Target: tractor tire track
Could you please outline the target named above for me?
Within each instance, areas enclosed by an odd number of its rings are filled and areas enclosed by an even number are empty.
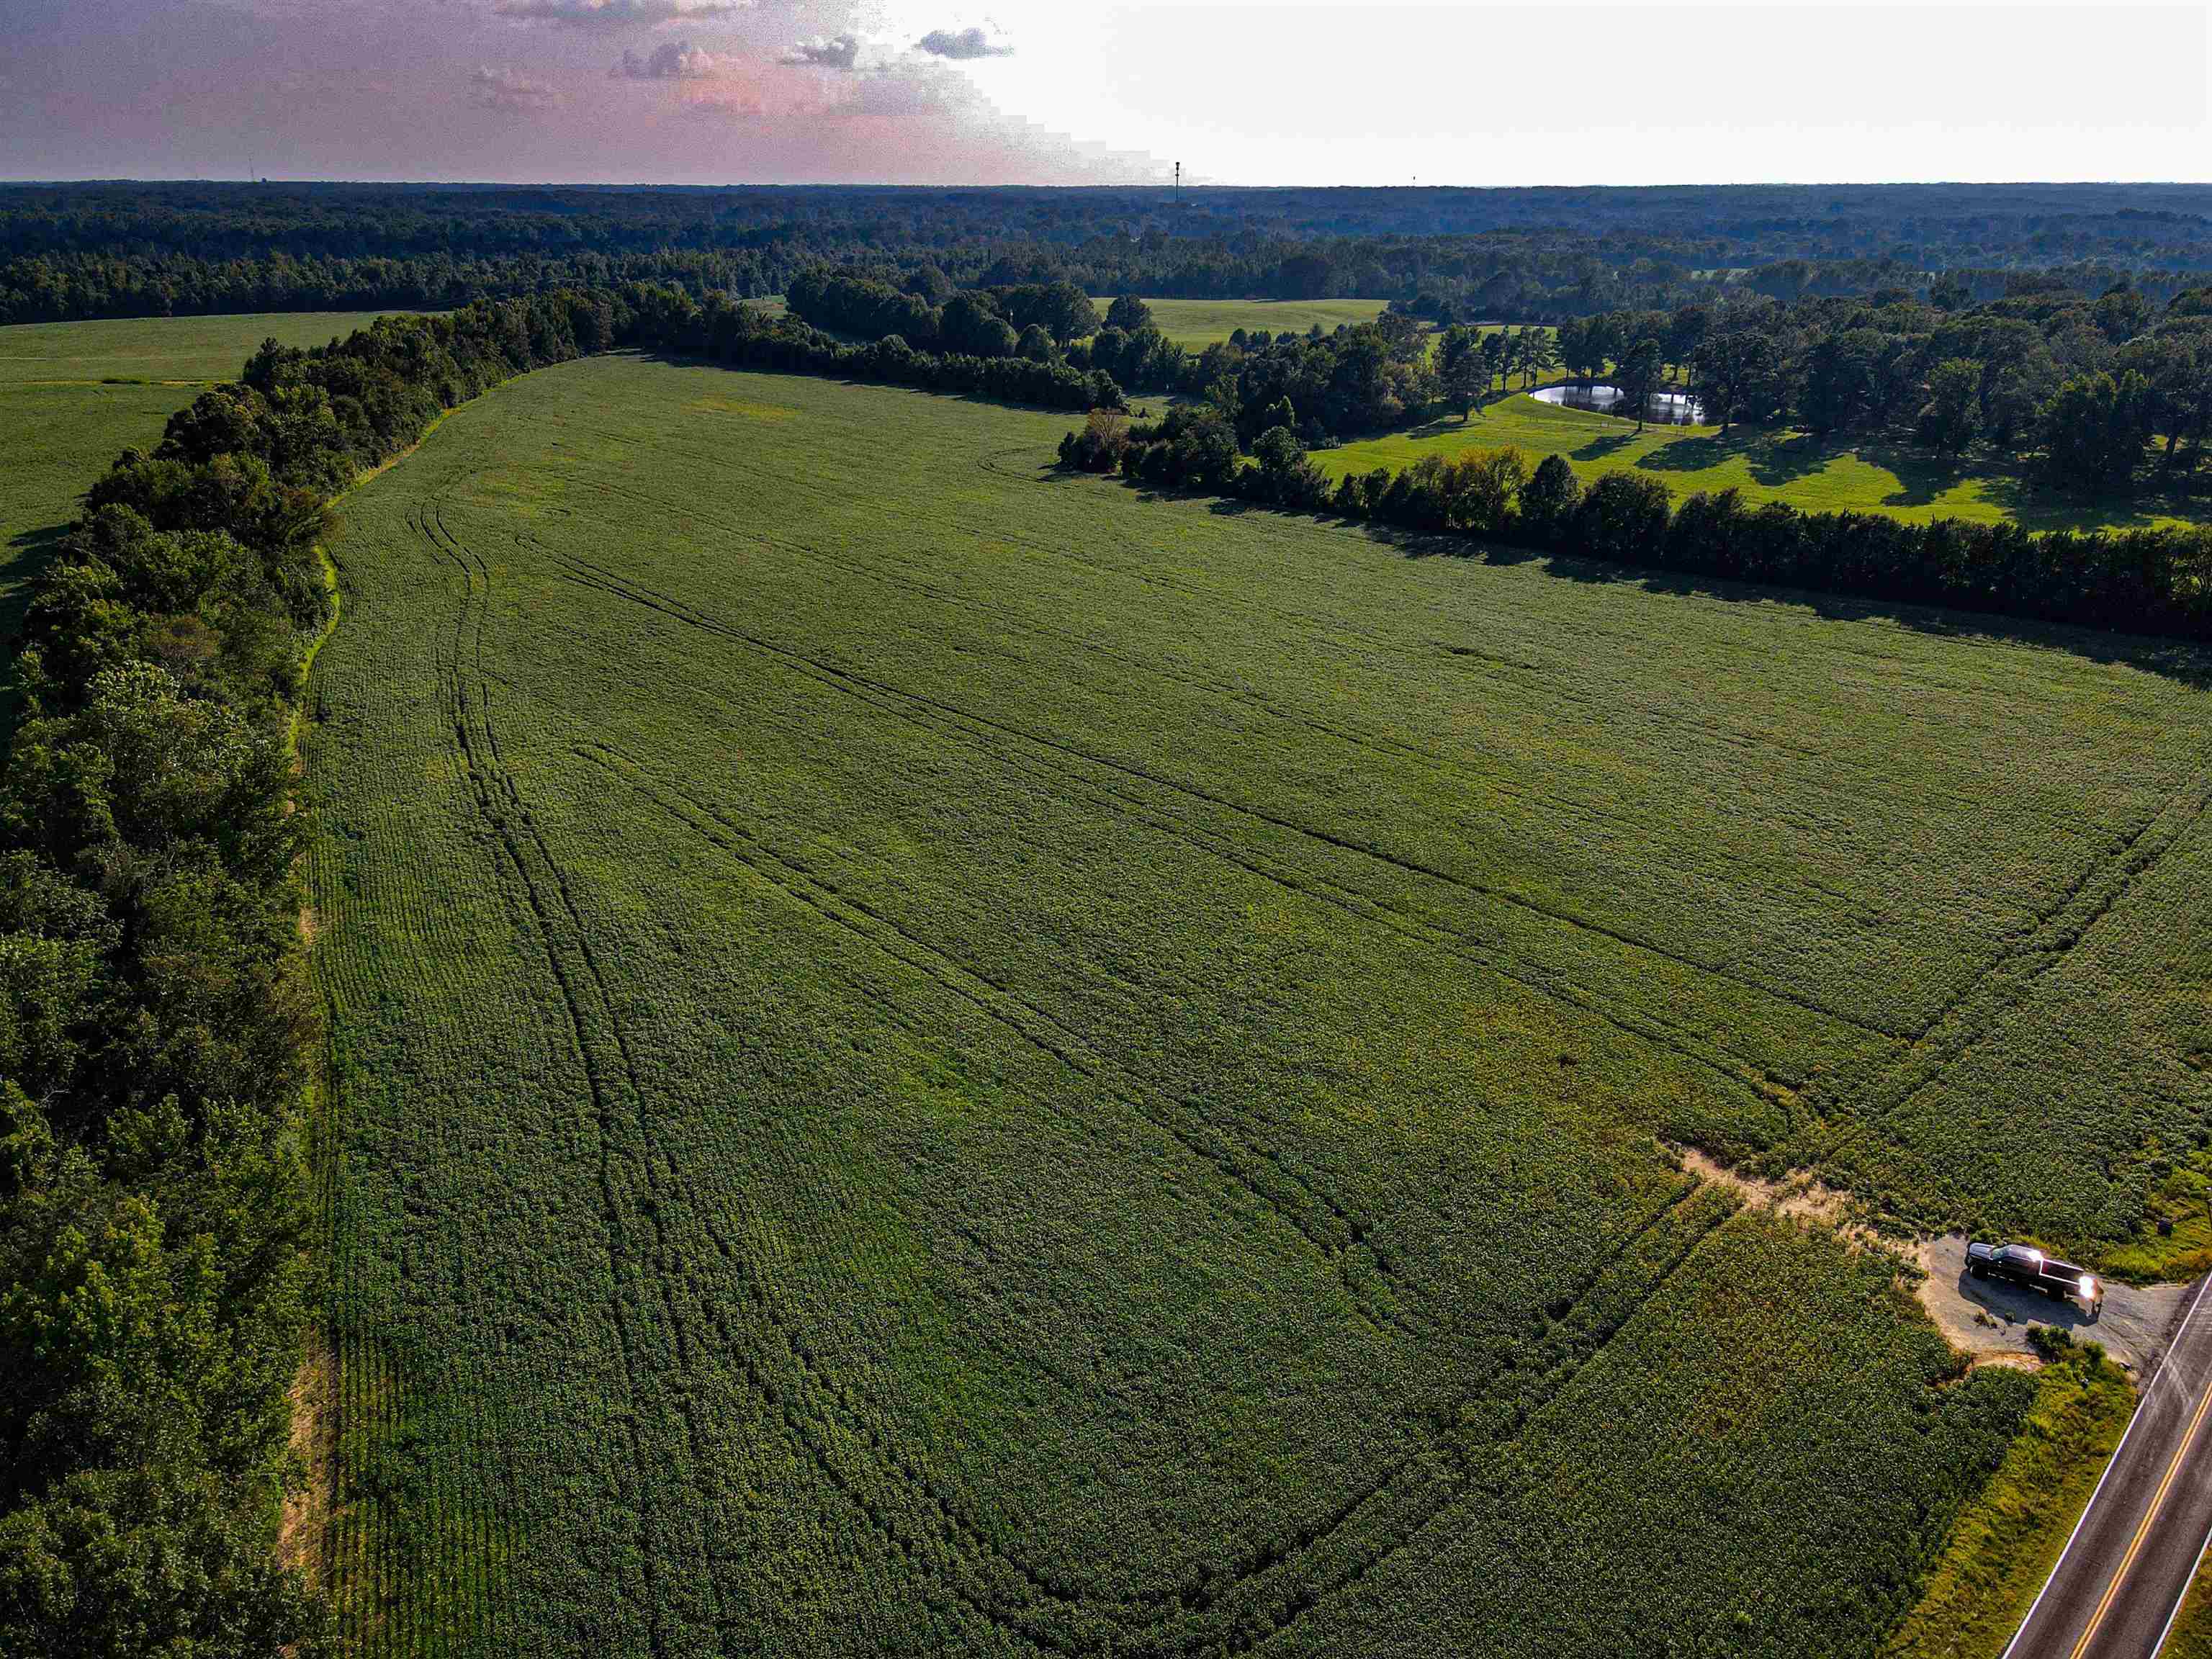
[[[571,572],[568,580],[667,614],[688,624],[737,639],[795,667],[800,673],[932,732],[957,735],[1012,764],[1016,758],[972,728],[978,725],[1088,768],[1121,775],[1344,851],[1370,857],[1407,872],[1465,888],[1466,883],[1388,854],[1106,758],[978,716],[773,644],[709,618],[689,616],[596,573]],[[1569,995],[1545,979],[1504,968],[1498,959],[1469,952],[1467,959],[1553,1000],[1595,1015],[1617,1029],[1711,1070],[1738,1086],[1765,1095],[1747,1076],[1714,1059],[1687,1033],[1664,1037],[1648,1027],[1668,1025],[1650,1015],[1623,1016],[1603,1006],[1587,990]],[[1407,918],[1362,894],[1365,902],[1419,931],[1407,936],[1425,939],[1444,931]],[[1274,872],[1231,858],[1251,872],[1310,897],[1312,891]],[[1121,803],[1156,811],[1152,804],[1108,785],[1097,785]],[[1084,769],[1064,767],[1057,776],[1082,780]],[[1730,1057],[1764,1075],[1764,1067],[1744,1055]],[[1355,905],[1339,904],[1346,913],[1379,920]],[[1191,841],[1189,830],[1179,823],[1170,832]],[[1220,848],[1193,840],[1200,851],[1218,852]],[[1357,891],[1330,882],[1340,892]]]
[[[1542,1375],[1535,1398],[1523,1402],[1509,1431],[1473,1445],[1462,1443],[1441,1420],[1425,1447],[1406,1453],[1286,1541],[1255,1551],[1221,1581],[1199,1583],[1142,1605],[1067,1595],[988,1540],[892,1453],[894,1468],[922,1486],[929,1504],[949,1527],[977,1541],[1048,1606],[1082,1622],[1073,1638],[1041,1623],[1035,1604],[1006,1606],[985,1589],[950,1583],[951,1571],[975,1564],[941,1561],[933,1540],[884,1512],[809,1420],[837,1413],[819,1405],[794,1414],[773,1377],[748,1365],[748,1378],[806,1447],[811,1459],[858,1507],[870,1527],[972,1612],[1037,1647],[1060,1653],[1245,1652],[1286,1629],[1403,1550],[1471,1492],[1480,1476],[1481,1455],[1500,1451],[1549,1414],[1585,1370],[1598,1361],[1710,1239],[1740,1212],[1735,1203],[1720,1200],[1601,1327],[1586,1334]],[[812,1360],[792,1322],[774,1307],[772,1294],[737,1248],[710,1226],[717,1245],[787,1346],[799,1378],[794,1401],[810,1391],[830,1393],[850,1414],[849,1392]],[[1647,1238],[1673,1220],[1703,1184],[1689,1179],[1623,1241],[1572,1304],[1548,1322],[1556,1334]],[[1350,1541],[1354,1561],[1322,1589],[1271,1585],[1322,1548]],[[1119,1643],[1082,1633],[1101,1618],[1121,1632]],[[879,1430],[860,1424],[848,1430],[888,1453]],[[1381,1530],[1361,1548],[1356,1529],[1371,1515]],[[1432,1467],[1437,1455],[1445,1461],[1441,1475]]]
[[[488,566],[453,536],[443,521],[442,501],[434,498],[417,517],[417,526],[440,562],[451,562],[464,585],[446,691],[462,764],[482,817],[528,899],[537,933],[566,1008],[569,1031],[592,1098],[599,1147],[599,1181],[614,1316],[629,1407],[623,1416],[630,1468],[637,1476],[640,1569],[644,1582],[647,1634],[656,1656],[671,1651],[660,1571],[665,1548],[656,1484],[645,1477],[636,1419],[639,1402],[654,1392],[642,1381],[639,1337],[628,1312],[623,1263],[631,1261],[631,1277],[653,1279],[680,1365],[686,1365],[683,1332],[665,1269],[669,1255],[658,1202],[646,1206],[651,1240],[645,1268],[637,1267],[625,1243],[631,1231],[617,1176],[617,1088],[589,1033],[601,1021],[616,1037],[637,1130],[645,1133],[642,1094],[625,1038],[562,875],[520,798],[501,754],[483,671],[483,624],[492,581]],[[695,1468],[699,1463],[699,1429],[687,1390],[675,1391]],[[574,938],[591,982],[591,997],[555,942],[563,932]],[[649,1147],[637,1159],[650,1190],[655,1186]],[[476,696],[462,668],[464,634]],[[705,1575],[708,1596],[719,1596],[710,1575]],[[512,827],[519,822],[529,840],[526,847]],[[532,849],[544,873],[532,872]]]
[[[942,709],[957,717],[993,726],[1028,740],[1066,748],[1092,763],[1131,771],[1161,787],[1194,793],[1224,809],[1250,813],[1287,829],[1446,884],[1492,902],[1520,908],[1563,927],[1604,936],[1622,945],[1673,963],[1692,972],[1735,983],[1759,994],[1867,1035],[1891,1041],[1901,1040],[1904,1035],[1827,1006],[1814,997],[1770,984],[1727,966],[1706,962],[1628,932],[1498,887],[1427,866],[1366,843],[1354,842],[1203,791],[1195,787],[997,722],[989,717],[885,683],[735,628],[676,598],[580,556],[556,554],[556,560],[635,590],[625,595],[684,621],[880,689]],[[841,568],[866,570],[805,544],[787,542],[687,509],[683,515],[744,539]],[[1061,550],[1012,535],[1004,539],[1056,557],[1071,557]],[[670,511],[673,508],[643,492],[616,487],[610,493],[629,494],[643,502]],[[1279,712],[1262,701],[1255,705],[1279,715]],[[1196,689],[1221,690],[1192,680]],[[1558,805],[1568,805],[1556,797],[1547,797]],[[1192,597],[1212,597],[1194,590]],[[1416,745],[1408,752],[1425,755]]]
[[[1990,1040],[2045,977],[2064,963],[2088,935],[2212,811],[2212,767],[2199,768],[2109,856],[2095,861],[2071,884],[2063,897],[2020,943],[2001,954],[1954,996],[1905,1050],[1865,1084],[1857,1103],[1842,1097],[1855,1079],[1839,1071],[1824,1082],[1820,1106],[1833,1105],[1836,1117],[1852,1127],[1826,1150],[1832,1154],[1877,1131],[1880,1122],[1940,1082],[1950,1070]]]
[[[1267,1165],[1275,1180],[1249,1169],[1237,1147],[1192,1131],[1158,1086],[1099,1053],[1086,1038],[1003,981],[931,945],[862,901],[838,892],[783,860],[732,820],[679,787],[646,781],[653,775],[634,758],[600,743],[589,742],[572,746],[572,752],[622,780],[673,818],[742,865],[779,893],[963,1000],[1079,1076],[1103,1083],[1125,1108],[1167,1134],[1191,1155],[1210,1164],[1291,1229],[1335,1273],[1358,1317],[1376,1334],[1419,1337],[1433,1331],[1433,1322],[1394,1304],[1408,1292],[1379,1259],[1374,1271],[1393,1291],[1393,1300],[1379,1304],[1356,1284],[1346,1251],[1366,1242],[1370,1229],[1328,1194],[1309,1186],[1261,1148],[1247,1146],[1243,1150]],[[1091,1133],[1080,1114],[1060,1113]],[[884,933],[903,942],[906,952],[886,943]],[[1321,1222],[1301,1212],[1306,1206],[1322,1212]]]

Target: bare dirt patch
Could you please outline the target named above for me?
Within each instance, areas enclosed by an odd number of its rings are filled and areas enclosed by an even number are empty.
[[[2163,1351],[2190,1286],[2177,1282],[2138,1287],[2106,1280],[2100,1314],[2094,1318],[2072,1303],[2058,1303],[2016,1287],[1971,1278],[1966,1273],[1966,1237],[1954,1234],[1918,1242],[1913,1253],[1925,1276],[1917,1288],[1918,1298],[1952,1345],[1980,1363],[2032,1363],[2028,1333],[2037,1325],[2054,1326],[2079,1340],[2097,1340],[2122,1364],[2140,1376]]]
[[[288,1392],[291,1412],[289,1447],[300,1463],[303,1479],[284,1498],[278,1538],[279,1559],[286,1566],[301,1571],[313,1583],[321,1581],[336,1465],[335,1358],[319,1332],[309,1330],[303,1362]]]
[[[1696,1148],[1670,1148],[1686,1173],[1737,1193],[1748,1206],[1789,1218],[1804,1219],[1829,1226],[1852,1246],[1863,1246],[1880,1242],[1881,1237],[1873,1228],[1855,1218],[1850,1194],[1822,1184],[1809,1175],[1799,1174],[1777,1182],[1734,1170]]]

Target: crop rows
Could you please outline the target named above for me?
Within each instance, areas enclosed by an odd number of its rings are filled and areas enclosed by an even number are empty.
[[[1657,1140],[1829,1167],[1905,1205],[2015,1216],[2057,1138],[1939,1181],[1937,1159],[1980,1128],[1959,1079],[2064,1041],[2051,1000],[2091,975],[2143,1102],[2112,1133],[2185,1138],[2203,1118],[2183,1014],[2125,987],[2192,963],[2185,892],[2199,841],[2197,693],[2151,665],[1476,563],[1407,561],[1358,534],[1164,503],[1044,473],[1056,421],[914,395],[608,359],[532,375],[468,410],[350,504],[344,622],[316,671],[318,974],[334,1014],[331,1223],[344,1389],[330,1576],[362,1652],[1618,1653],[1666,1617],[1682,1645],[1790,1652],[1870,1649],[2026,1404],[2017,1377],[1963,1377],[1874,1257],[1743,1214],[1675,1170]],[[2060,1221],[2088,1237],[2137,1204],[2156,1158],[2138,1150],[2065,1192]]]

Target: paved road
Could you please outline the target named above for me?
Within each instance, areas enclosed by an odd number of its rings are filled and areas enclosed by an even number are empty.
[[[2212,1531],[2212,1309],[2203,1309],[2209,1278],[2192,1291],[2174,1341],[2145,1386],[2137,1411],[2057,1565],[2004,1659],[2148,1659],[2157,1652]]]

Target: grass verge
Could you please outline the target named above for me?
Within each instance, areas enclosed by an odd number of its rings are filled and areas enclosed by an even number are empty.
[[[1944,1553],[1927,1577],[1921,1600],[1882,1650],[1883,1659],[1994,1659],[2002,1652],[2050,1572],[2135,1408],[2136,1395],[2123,1373],[2100,1354],[2081,1349],[2041,1372],[2039,1395],[2025,1425],[1982,1495],[1959,1514]]]

